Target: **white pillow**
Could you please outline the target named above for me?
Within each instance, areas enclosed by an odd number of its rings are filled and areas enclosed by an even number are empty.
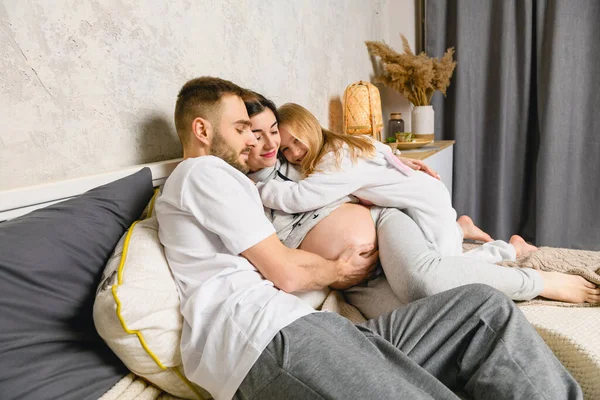
[[[161,389],[175,396],[187,399],[209,399],[210,394],[184,377],[180,351],[180,343],[182,323],[178,293],[164,254],[164,249],[158,239],[158,225],[156,217],[151,217],[134,223],[117,245],[105,269],[96,297],[94,307],[94,320],[96,328],[100,335],[115,353],[132,372],[146,379]]]
[[[133,224],[118,243],[105,269],[96,296],[93,313],[96,330],[112,350],[133,373],[146,379],[161,389],[175,396],[187,399],[210,399],[210,394],[184,377],[180,351],[180,343],[183,320],[180,311],[180,302],[176,286],[164,254],[164,249],[158,238],[158,223],[155,215]],[[320,308],[331,289],[327,288],[323,290],[296,294],[314,308]],[[148,215],[152,214],[153,200],[148,207]]]
[[[308,292],[298,292],[292,293],[296,296],[302,300],[307,303],[312,307],[318,310],[320,310],[328,295],[330,294],[331,290],[329,287],[325,287],[325,288]]]

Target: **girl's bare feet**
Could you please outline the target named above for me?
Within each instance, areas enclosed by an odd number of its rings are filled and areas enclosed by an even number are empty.
[[[577,275],[570,275],[558,272],[538,271],[544,280],[544,288],[540,295],[549,299],[572,303],[600,303],[600,288],[597,288],[596,285]]]
[[[509,243],[512,244],[516,251],[516,256],[519,257],[538,250],[539,249],[535,246],[528,244],[520,235],[514,235],[510,238]]]
[[[466,239],[475,240],[485,242],[489,242],[493,241],[490,235],[486,233],[476,226],[470,217],[466,215],[462,215],[457,221],[463,232],[463,238]]]

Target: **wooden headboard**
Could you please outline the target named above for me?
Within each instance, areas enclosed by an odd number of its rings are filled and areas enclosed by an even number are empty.
[[[0,190],[0,221],[12,219],[37,209],[74,197],[91,189],[132,174],[144,167],[149,167],[152,173],[153,183],[155,187],[162,184],[182,159],[174,159],[165,161],[128,167],[109,172],[91,176],[26,187],[4,190]]]

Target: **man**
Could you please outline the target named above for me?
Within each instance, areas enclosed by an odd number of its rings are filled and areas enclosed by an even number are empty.
[[[188,378],[209,391],[215,399],[274,399],[367,398],[456,399],[455,391],[462,391],[474,398],[582,398],[581,390],[509,299],[495,290],[483,285],[464,286],[414,303],[357,327],[335,313],[317,312],[289,293],[331,286],[345,288],[365,278],[377,254],[361,257],[372,249],[368,246],[348,249],[337,261],[327,261],[318,256],[283,246],[264,215],[257,191],[247,176],[247,151],[256,143],[242,99],[246,92],[231,82],[205,76],[187,82],[180,91],[175,110],[175,125],[184,150],[184,160],[170,176],[156,205],[160,239],[179,289],[184,320],[181,347],[184,370]]]

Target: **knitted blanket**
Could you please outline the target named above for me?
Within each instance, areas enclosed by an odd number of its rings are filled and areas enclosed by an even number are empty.
[[[572,304],[539,299],[519,303],[520,308],[558,358],[580,384],[586,399],[600,399],[600,315],[600,307],[587,304]],[[600,252],[545,247],[541,247],[539,251],[532,253],[513,262],[504,262],[500,264],[509,267],[527,267],[547,271],[556,271],[579,275],[600,286]],[[165,393],[130,373],[99,399],[102,400],[179,400]],[[334,290],[328,295],[321,309],[338,313],[356,323],[364,322],[365,318],[356,308],[346,302],[342,293]],[[464,250],[472,249],[477,244],[464,244]]]
[[[124,377],[98,400],[184,400],[177,397],[175,397],[161,390],[150,384],[143,379],[131,373]]]
[[[600,285],[600,252],[596,251],[590,251],[569,249],[563,248],[540,247],[538,251],[529,254],[519,258],[515,261],[505,261],[498,264],[509,267],[520,267],[531,268],[546,271],[553,271],[582,276],[587,280],[597,285]],[[524,305],[541,304],[565,307],[598,307],[600,305],[584,304],[573,304],[537,298],[530,301],[519,303],[520,306]],[[464,252],[470,250],[479,245],[467,243],[463,245]]]

